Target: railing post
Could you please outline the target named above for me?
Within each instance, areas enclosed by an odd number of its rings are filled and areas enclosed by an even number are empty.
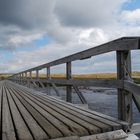
[[[21,80],[22,78],[21,83],[22,84],[23,84],[23,80],[24,76],[22,72],[21,76]]]
[[[36,70],[36,79],[39,79],[39,70]]]
[[[29,86],[30,88],[32,77],[32,71],[30,71],[29,74]]]
[[[72,86],[70,85],[69,84],[66,88],[66,101],[72,103]],[[71,62],[67,62],[66,65],[66,76],[67,80],[70,80],[72,77],[71,66]]]
[[[28,83],[27,78],[27,72],[25,72],[25,83],[27,84]]]
[[[47,67],[47,80],[51,79],[50,72],[50,67]],[[50,85],[51,84],[47,83],[47,91],[50,96],[50,92],[51,88],[50,90]]]
[[[124,121],[127,121],[131,125],[133,120],[132,119],[132,93],[129,92],[123,89],[118,89],[118,118]],[[117,78],[120,80],[131,80],[131,52],[129,51],[117,51]]]
[[[21,74],[19,74],[19,85],[21,82]]]

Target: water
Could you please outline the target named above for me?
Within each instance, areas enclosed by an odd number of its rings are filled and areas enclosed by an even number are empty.
[[[117,110],[117,90],[113,89],[101,88],[87,87],[89,88],[81,88],[80,90],[83,94],[87,101],[89,106],[89,109],[105,114],[113,117],[117,118],[118,115]],[[133,104],[133,119],[134,123],[139,122],[140,122],[140,114],[137,109],[134,103]],[[72,98],[73,100],[71,101],[75,104],[81,104],[81,100],[80,102],[79,98],[75,92],[73,90]],[[60,95],[63,101],[66,97],[66,93],[65,88],[61,88],[63,87],[59,88]],[[52,96],[56,96],[55,92],[52,88],[51,90],[51,94]],[[40,90],[45,93],[46,93],[46,88],[45,90]]]

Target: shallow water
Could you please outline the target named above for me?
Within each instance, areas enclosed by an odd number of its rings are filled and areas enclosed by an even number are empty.
[[[118,114],[117,113],[117,90],[113,89],[96,88],[91,87],[89,88],[81,88],[80,90],[83,94],[87,101],[89,106],[89,109],[99,112],[103,113],[104,114],[112,116],[117,118]],[[136,122],[140,122],[140,114],[137,109],[134,103],[133,104],[133,120],[136,124]],[[73,91],[72,97],[73,99],[73,103],[76,104],[81,104],[81,100],[80,102],[79,98],[75,92]],[[64,88],[59,88],[60,95],[63,100],[65,100],[66,96],[66,92]],[[55,92],[52,88],[51,90],[51,94],[52,96],[56,96]],[[46,93],[46,90],[40,90],[45,93]]]

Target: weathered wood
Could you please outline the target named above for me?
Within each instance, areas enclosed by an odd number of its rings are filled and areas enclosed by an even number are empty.
[[[29,131],[29,130],[24,121],[21,115],[18,110],[18,109],[13,100],[11,97],[11,95],[9,94],[7,89],[6,88],[7,96],[8,100],[10,109],[12,114],[13,120],[15,125],[18,138],[18,139],[22,139],[24,136],[24,140],[25,139],[33,140],[33,138],[30,132]]]
[[[6,95],[4,87],[3,88],[3,102],[2,103],[3,107],[1,113],[2,111],[2,125],[3,123],[2,128],[2,138],[0,139],[5,140],[16,140],[16,136],[12,120],[8,104]]]
[[[39,80],[40,81],[38,81],[42,88],[45,88],[44,84]]]
[[[34,137],[34,139],[39,140],[40,140],[44,139],[49,138],[42,128],[41,128],[33,118],[29,112],[28,112],[24,106],[20,101],[11,90],[9,92],[11,95],[17,106],[19,111],[23,116],[24,119],[28,125],[28,126],[30,129]]]
[[[15,92],[15,94],[26,108],[34,118],[40,125],[45,131],[49,136],[50,138],[61,137],[62,137],[62,136],[61,132],[57,129],[46,119],[44,117],[41,113],[40,115],[40,111],[39,113],[36,108],[33,107],[30,103],[31,102],[27,102],[28,98],[21,96]]]
[[[69,105],[66,105],[66,103],[64,101],[61,101],[55,98],[55,99],[48,98],[47,96],[43,96],[43,97],[38,95],[37,93],[36,97],[37,95],[37,99],[41,98],[46,101],[45,99],[47,98],[47,100],[52,100],[52,102],[57,102],[55,103],[60,104],[56,106],[58,106],[61,105],[61,102],[63,102],[62,106],[65,106],[66,108],[70,108],[70,110],[76,110],[78,113],[80,110],[80,114],[82,110],[83,113],[81,114],[86,114],[88,116],[89,114],[89,117],[93,117],[96,121],[97,118],[98,121],[105,122],[108,124],[113,125],[111,126],[115,126],[114,128],[114,130],[116,126],[116,128],[120,128],[118,124],[122,124],[124,129],[128,129],[128,123],[122,122],[123,121],[118,121],[118,120],[106,115],[100,113],[96,113],[98,112],[82,109],[84,108],[77,107],[74,105],[67,103]],[[24,86],[24,92],[26,91],[30,93],[32,96],[33,92],[36,93],[36,92],[29,89],[26,89]],[[106,118],[105,120],[101,120],[105,118]],[[18,85],[18,89],[20,88]]]
[[[2,118],[3,122],[2,128],[4,128],[2,132],[12,131],[11,126],[13,126],[13,131],[15,135],[16,140],[22,140],[29,139],[27,140],[36,139],[34,140],[43,139],[57,139],[62,138],[71,139],[76,137],[80,138],[84,136],[106,132],[114,130],[122,129],[127,130],[124,126],[124,122],[119,121],[114,118],[113,119],[105,115],[100,114],[78,107],[66,102],[52,98],[46,95],[45,96],[41,95],[36,91],[8,81],[7,80],[4,84],[5,91],[2,91],[2,96],[3,100],[2,104],[3,108]],[[2,134],[5,139],[6,134]],[[10,122],[12,124],[4,124]],[[9,116],[7,113],[8,108]],[[2,85],[0,84],[0,90]],[[11,120],[9,119],[11,116]]]
[[[80,137],[76,136],[69,136],[71,137],[66,137],[62,138],[52,139],[53,140],[80,140]]]
[[[47,67],[47,80],[50,80],[51,78],[50,71],[50,67]],[[51,91],[50,86],[50,84],[47,84],[47,92],[50,96]]]
[[[105,133],[99,134],[88,136],[81,137],[80,140],[121,140],[126,138],[129,136],[122,130],[116,130],[118,131],[114,131]]]
[[[64,134],[62,135],[67,136],[75,134],[79,135],[81,134],[85,134],[85,131],[87,131],[82,128],[80,130],[80,126],[78,126],[75,122],[75,124],[71,121],[61,115],[57,112],[56,112],[50,108],[42,104],[33,98],[32,98],[29,96],[24,96],[24,97],[26,100],[28,102],[40,112],[48,121],[55,125],[56,128],[60,128],[58,129]],[[60,118],[63,118],[62,122],[61,120],[60,122]],[[69,130],[68,131],[68,126],[71,129]],[[73,123],[74,125],[76,127],[73,127]],[[45,112],[47,111],[48,113]],[[78,129],[75,129],[76,128]]]
[[[103,131],[106,131],[107,129],[106,125],[107,126],[108,124],[108,129],[110,129],[110,125],[114,126],[113,127],[113,129],[118,129],[118,128],[120,129],[121,128],[119,124],[118,126],[118,123],[115,122],[118,121],[111,118],[107,118],[109,117],[105,115],[103,118],[103,115],[98,113],[97,113],[93,111],[92,110],[92,115],[91,112],[88,112],[80,108],[76,108],[78,107],[72,105],[72,104],[67,105],[67,104],[62,103],[62,100],[61,103],[59,99],[58,102],[56,99],[52,99],[50,98],[38,96],[37,98],[39,98],[37,99],[41,98],[46,102],[51,101],[48,103],[53,104],[57,104],[57,107],[61,108],[61,109],[71,113],[76,116],[81,117],[81,115],[83,115],[85,116],[81,118],[87,121],[90,120],[90,121],[89,122],[93,123],[95,125],[101,127],[99,128],[103,128],[102,132]],[[123,123],[121,124],[126,125],[128,124],[124,124]],[[106,119],[104,119],[105,116]],[[94,119],[92,120],[89,119]]]
[[[133,98],[136,105],[140,113],[140,86],[139,85],[134,83],[130,81],[124,81],[124,89],[132,93],[133,93],[134,98],[133,96]]]
[[[69,84],[66,88],[66,101],[68,102],[72,102],[72,86],[70,85]],[[66,65],[66,76],[67,80],[70,80],[72,77],[71,66],[71,62],[67,62]]]
[[[129,122],[131,125],[132,123],[132,93],[129,92],[123,89],[118,89],[118,115],[119,119]],[[131,60],[130,55],[131,55],[129,51],[117,51],[117,78],[120,80],[131,80]]]
[[[39,79],[39,70],[36,70],[36,79]]]
[[[76,92],[82,103],[83,104],[87,104],[87,102],[81,91],[79,90],[77,86],[73,86],[73,87]]]
[[[32,78],[32,71],[28,72],[30,73],[29,76],[31,80]]]
[[[1,114],[2,110],[1,111],[2,106],[1,102],[2,104],[2,91],[3,93],[2,88],[2,84],[3,84],[0,80],[0,120],[3,118],[1,118]],[[0,133],[1,135],[2,131],[1,127],[0,128]],[[1,125],[2,124],[1,120],[0,123],[0,127]],[[2,136],[0,136],[0,139],[2,139]]]
[[[66,85],[81,86],[88,86],[101,87],[116,88],[123,88],[123,80],[99,80],[101,79],[97,80],[91,79],[88,80],[84,79],[86,80],[72,79],[68,79],[70,80],[64,79],[51,79],[49,80],[43,79],[38,80],[44,83],[48,83],[52,84],[54,83],[59,85],[63,85],[68,86]],[[33,79],[32,81],[38,81],[37,79]]]
[[[53,88],[56,93],[57,96],[61,96],[60,95],[59,91],[54,83],[51,84]]]

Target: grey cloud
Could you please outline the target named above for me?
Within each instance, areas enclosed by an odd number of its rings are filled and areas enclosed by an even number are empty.
[[[83,1],[79,0],[57,0],[55,8],[55,12],[57,15],[60,21],[63,25],[70,26],[74,26],[79,27],[77,26],[84,27],[92,27],[104,25],[111,22],[111,24],[114,20],[115,15],[119,8],[126,0],[116,0],[114,1],[110,0],[104,1],[106,0],[81,0]]]
[[[5,0],[0,0],[0,23],[6,25],[16,25],[22,28],[27,29],[39,26],[43,26],[48,23],[50,22],[52,14],[51,14],[54,3],[52,0],[43,0],[39,1],[35,0],[22,0],[24,1],[18,0],[11,0],[13,1]]]

